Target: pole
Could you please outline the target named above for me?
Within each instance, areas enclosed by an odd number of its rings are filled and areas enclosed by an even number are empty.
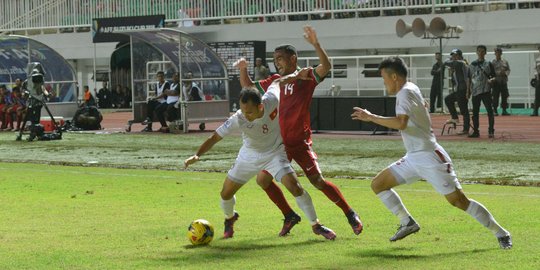
[[[444,103],[442,99],[444,98],[444,66],[442,63],[442,37],[439,37],[439,51],[441,59],[440,74],[440,96],[439,96],[441,100],[438,101],[441,103],[441,108],[443,115],[445,112],[444,107]],[[436,103],[435,106],[436,108]]]

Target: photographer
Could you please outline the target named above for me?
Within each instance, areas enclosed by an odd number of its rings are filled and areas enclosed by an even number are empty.
[[[23,85],[24,92],[24,96],[28,96],[27,107],[27,111],[26,120],[31,122],[30,127],[29,125],[30,135],[27,141],[31,141],[37,137],[41,137],[43,134],[43,126],[40,125],[41,112],[44,102],[44,98],[49,95],[44,86],[44,72],[42,67],[40,63],[29,63],[29,79],[26,80]]]

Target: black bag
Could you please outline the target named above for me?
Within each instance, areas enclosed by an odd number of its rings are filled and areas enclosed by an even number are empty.
[[[83,130],[100,130],[101,126],[100,124],[103,118],[100,112],[97,107],[93,106],[86,106],[77,110],[73,118],[73,122],[75,127]]]

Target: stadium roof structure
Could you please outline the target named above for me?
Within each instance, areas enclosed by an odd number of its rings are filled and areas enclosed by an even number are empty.
[[[146,117],[142,109],[138,104],[146,103],[147,94],[141,94],[147,91],[155,80],[155,74],[159,71],[164,71],[167,79],[172,77],[172,73],[177,72],[181,74],[179,82],[183,82],[183,75],[189,70],[193,75],[193,81],[197,82],[205,93],[211,92],[215,98],[198,105],[191,102],[188,108],[191,121],[195,122],[204,120],[209,121],[214,120],[219,121],[227,119],[229,115],[229,91],[227,66],[213,48],[192,35],[176,29],[157,28],[145,30],[125,31],[120,32],[130,37],[130,44],[132,84],[132,89],[134,101],[133,107],[134,121],[138,122]],[[182,119],[187,119],[183,112]]]
[[[174,29],[160,28],[156,29],[121,33],[128,35],[132,38],[132,55],[134,72],[146,65],[146,62],[164,60],[170,61],[177,71],[182,73],[189,70],[193,72],[194,78],[201,79],[228,79],[227,68],[222,60],[213,48],[191,35],[182,31]],[[143,45],[137,43],[143,42],[153,49],[147,48]]]
[[[27,67],[30,62],[40,62],[44,69],[45,73],[45,78],[46,83],[63,82],[67,82],[71,83],[76,81],[75,72],[71,66],[61,55],[51,48],[40,42],[24,36],[14,35],[0,36],[0,83],[12,83],[18,78],[25,80],[27,77]]]

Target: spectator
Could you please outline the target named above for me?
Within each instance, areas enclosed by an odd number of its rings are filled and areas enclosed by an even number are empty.
[[[126,86],[123,89],[123,100],[122,107],[125,108],[131,108],[132,98],[132,92],[130,88]]]
[[[110,108],[111,104],[110,105],[111,92],[108,88],[108,83],[107,81],[103,81],[102,84],[102,88],[98,90],[97,96],[98,100],[98,104],[100,108]]]
[[[168,125],[166,120],[170,122],[178,119],[178,108],[176,105],[179,100],[180,91],[179,84],[179,73],[175,72],[173,75],[173,81],[170,85],[170,89],[165,89],[163,93],[166,97],[166,101],[158,105],[155,110],[156,115],[161,125],[160,131],[166,133],[170,132]]]
[[[182,90],[183,92],[183,99],[186,101],[203,101],[205,96],[203,92],[197,84],[191,80],[193,77],[193,72],[189,71],[185,73],[184,77]]]
[[[470,93],[469,69],[467,64],[463,59],[461,49],[453,49],[451,52],[451,58],[443,63],[450,68],[454,91],[453,91],[445,98],[445,102],[452,117],[446,123],[458,124],[459,120],[455,104],[456,101],[460,109],[460,112],[463,117],[463,130],[457,133],[459,135],[468,135],[470,124],[470,120],[468,108],[468,100]]]
[[[479,138],[479,117],[480,103],[483,103],[487,111],[489,124],[488,129],[489,138],[494,138],[494,119],[491,90],[491,85],[495,78],[495,70],[491,62],[485,60],[486,46],[482,45],[478,45],[476,51],[478,59],[472,62],[470,67],[472,100],[473,108],[473,114],[472,118],[473,122],[473,133],[468,136],[471,138]]]
[[[533,110],[533,114],[532,112],[531,116],[538,116],[538,112],[540,105],[540,55],[537,59],[536,57],[536,76],[535,74],[536,83],[534,84],[535,90],[535,100]],[[538,48],[538,49],[540,53],[540,45]]]
[[[11,92],[9,91],[5,85],[0,85],[0,119],[2,123],[0,127],[0,130],[7,130],[9,131],[13,129],[13,121],[11,117],[11,109],[13,105],[13,101]],[[8,123],[10,126],[10,128],[8,128]]]
[[[499,96],[501,97],[501,101],[502,115],[510,115],[507,111],[508,106],[508,102],[509,92],[507,84],[509,75],[511,71],[507,60],[501,58],[502,52],[501,48],[498,47],[494,50],[496,58],[492,60],[492,64],[495,70],[495,74],[496,76],[492,86],[493,86],[492,92],[493,102],[493,107],[494,115],[498,117],[498,112]]]
[[[23,88],[14,87],[13,91],[12,91],[14,95],[14,102],[16,105],[14,106],[15,110],[16,118],[17,122],[17,126],[15,130],[15,131],[19,131],[21,127],[21,124],[24,120],[26,116],[26,112],[27,108],[26,103],[26,99],[22,97],[21,89]]]
[[[156,92],[154,97],[149,97],[147,103],[147,118],[141,123],[148,126],[141,131],[144,132],[152,132],[152,125],[154,113],[157,107],[161,104],[166,102],[166,95],[164,94],[165,90],[170,89],[170,83],[164,80],[164,71],[159,71],[156,75],[158,81],[155,86]]]
[[[445,78],[441,78],[441,75],[444,74],[444,66],[442,63],[442,58],[441,53],[437,52],[435,55],[436,63],[432,66],[431,74],[433,77],[430,94],[430,113],[435,113],[435,106],[437,103],[437,108],[442,108],[442,91],[441,84],[444,79]]]
[[[269,76],[269,70],[264,64],[263,66],[263,62],[261,58],[256,58],[254,70],[254,79],[257,81],[265,79]]]
[[[89,87],[90,86],[86,85],[83,87],[84,91],[84,97],[83,104],[80,106],[83,107],[96,106],[95,98],[93,96],[89,89]]]
[[[120,84],[118,84],[115,89],[116,90],[112,91],[111,98],[111,107],[114,108],[121,108],[124,102],[124,99],[122,87]]]

